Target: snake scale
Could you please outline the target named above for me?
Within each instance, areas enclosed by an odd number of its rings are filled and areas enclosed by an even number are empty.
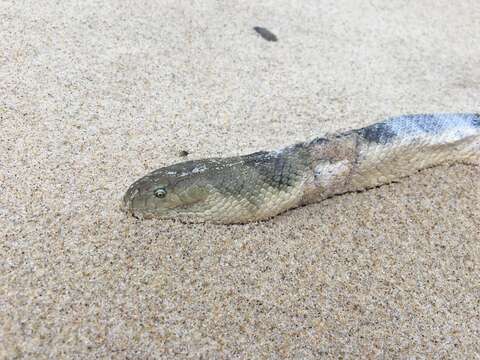
[[[392,182],[426,168],[449,162],[458,162],[478,164],[480,159],[480,114],[452,113],[448,114],[422,114],[393,117],[366,127],[341,133],[329,134],[304,143],[300,143],[275,151],[263,151],[236,157],[204,159],[184,162],[161,168],[143,177],[132,184],[123,197],[123,208],[129,213],[139,218],[175,218],[186,222],[243,223],[267,219],[295,207],[320,201],[337,194],[363,190]]]

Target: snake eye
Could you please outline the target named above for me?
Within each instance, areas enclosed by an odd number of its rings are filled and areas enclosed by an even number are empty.
[[[167,192],[165,188],[161,187],[156,189],[153,191],[154,196],[158,198],[164,198],[166,196]]]

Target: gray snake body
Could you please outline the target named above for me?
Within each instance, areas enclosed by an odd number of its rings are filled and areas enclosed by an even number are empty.
[[[367,127],[318,138],[311,141],[290,146],[278,151],[260,152],[237,157],[205,159],[180,163],[158,169],[138,180],[130,186],[123,199],[123,206],[126,211],[138,217],[176,218],[189,222],[209,221],[219,223],[241,223],[267,219],[292,208],[319,201],[337,194],[363,190],[392,182],[412,174],[419,170],[448,162],[478,163],[480,159],[480,114],[425,114],[394,117]]]

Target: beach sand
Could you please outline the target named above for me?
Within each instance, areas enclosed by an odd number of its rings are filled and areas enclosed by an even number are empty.
[[[6,1],[0,4],[0,358],[288,358],[305,359],[350,357],[415,358],[474,358],[480,356],[480,168],[465,165],[443,166],[423,171],[403,181],[364,192],[344,195],[288,212],[267,222],[228,226],[201,224],[187,225],[171,221],[138,221],[118,211],[120,198],[133,181],[156,168],[184,160],[178,153],[189,151],[188,159],[234,155],[277,148],[332,132],[360,127],[399,114],[433,112],[478,112],[480,108],[480,3],[476,1],[301,1],[224,2],[204,1]],[[265,27],[279,38],[269,43],[252,29],[256,26]]]

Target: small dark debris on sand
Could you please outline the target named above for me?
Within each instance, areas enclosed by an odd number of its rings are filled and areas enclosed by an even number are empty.
[[[181,150],[178,152],[178,156],[183,157],[187,157],[189,154],[190,153],[186,150]]]
[[[256,26],[254,29],[262,38],[268,41],[274,42],[278,41],[278,40],[277,36],[265,28]]]

